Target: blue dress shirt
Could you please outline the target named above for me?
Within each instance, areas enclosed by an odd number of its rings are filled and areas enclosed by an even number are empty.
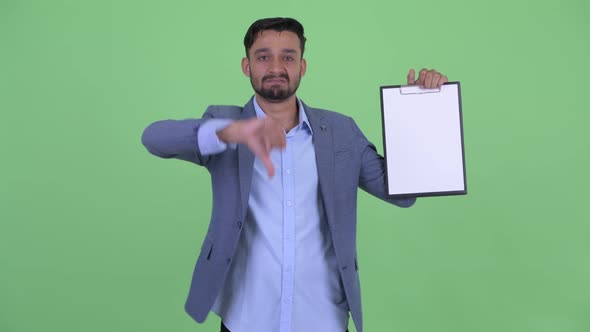
[[[273,178],[269,180],[265,167],[259,159],[255,158],[253,176],[247,217],[229,273],[224,286],[212,309],[232,332],[295,332],[304,331],[341,332],[346,330],[348,322],[348,308],[326,219],[319,189],[312,131],[301,102],[299,100],[299,124],[286,134],[286,149],[271,151],[270,157],[277,171]],[[220,153],[229,147],[218,139],[216,132],[230,124],[232,120],[212,119],[201,125],[198,135],[199,149],[203,155]],[[259,119],[266,115],[254,99],[254,106]]]

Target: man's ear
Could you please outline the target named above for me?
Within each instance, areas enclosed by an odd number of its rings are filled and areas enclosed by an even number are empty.
[[[305,59],[302,59],[301,66],[300,76],[303,77],[305,75],[306,71],[307,64]]]
[[[247,57],[244,57],[241,64],[242,70],[244,74],[245,75],[249,77],[250,77],[250,68],[249,61]]]

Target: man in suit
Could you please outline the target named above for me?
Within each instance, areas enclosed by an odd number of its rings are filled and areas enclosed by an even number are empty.
[[[242,59],[242,71],[250,80],[255,93],[245,106],[210,106],[201,119],[158,121],[146,127],[142,139],[144,146],[155,156],[186,160],[205,167],[212,176],[213,208],[208,230],[198,258],[185,309],[198,322],[203,322],[211,310],[222,318],[221,331],[244,332],[308,331],[339,332],[347,330],[349,311],[358,331],[362,332],[362,316],[356,245],[356,204],[358,188],[400,207],[410,207],[416,199],[390,200],[386,198],[383,158],[379,155],[351,118],[337,113],[310,107],[296,97],[297,88],[306,71],[306,61],[303,57],[306,40],[302,24],[291,18],[272,18],[255,21],[247,32],[244,41],[247,56]],[[408,74],[408,83],[430,88],[441,86],[448,79],[436,71],[423,69],[416,80],[413,69]]]

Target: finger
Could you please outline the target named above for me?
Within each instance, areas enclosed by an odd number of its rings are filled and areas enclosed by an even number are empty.
[[[415,71],[414,69],[410,69],[408,74],[407,77],[407,84],[410,85],[414,85],[415,83]]]
[[[272,133],[270,133],[269,139],[271,139],[271,144],[273,148],[284,148],[286,145],[286,135],[284,131],[281,127],[277,125],[274,129]]]
[[[270,154],[270,152],[272,149],[272,143],[271,139],[267,137],[263,137],[263,143],[264,151],[266,155]]]
[[[264,134],[269,143],[271,148],[283,148],[286,146],[286,142],[285,133],[282,127],[275,122],[271,120],[269,120],[266,132]]]
[[[434,75],[432,71],[428,71],[425,78],[423,87],[427,89],[433,88],[432,87],[432,83],[433,77]]]
[[[281,131],[278,138],[278,142],[277,147],[282,149],[286,147],[286,139],[285,135],[283,131]]]
[[[269,176],[269,178],[273,177],[275,172],[270,156],[271,148],[269,139],[263,138],[261,142],[260,150],[256,151],[255,155],[260,159],[267,170],[267,172]]]
[[[421,71],[420,69],[418,80],[418,84],[420,87],[424,87],[425,79],[428,72],[429,71],[425,68],[424,67]]]
[[[269,178],[271,178],[275,175],[275,171],[274,166],[268,154],[267,155],[261,156],[259,156],[259,160],[260,159],[267,170],[267,171]]]
[[[250,150],[263,164],[267,171],[269,178],[274,176],[275,171],[270,156],[270,149],[267,148],[266,143],[263,138],[259,138],[251,140],[246,144]]]
[[[448,82],[448,78],[445,75],[441,75],[441,76],[438,82],[438,87],[440,88],[443,84]]]
[[[438,87],[438,82],[441,76],[440,73],[436,72],[437,71],[432,70],[430,74],[431,74],[431,80],[430,85],[428,88],[432,89]]]

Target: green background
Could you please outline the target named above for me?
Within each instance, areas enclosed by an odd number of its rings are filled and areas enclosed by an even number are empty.
[[[208,104],[244,104],[253,91],[240,70],[243,34],[255,18],[292,15],[306,27],[308,71],[298,94],[310,105],[339,111],[355,118],[363,131],[382,150],[379,86],[404,83],[408,69],[435,68],[462,83],[468,189],[468,196],[421,198],[412,209],[397,209],[363,193],[359,196],[359,255],[366,331],[590,332],[590,229],[586,209],[590,199],[588,110],[590,42],[590,5],[584,0],[540,1],[491,1],[455,0],[322,2],[318,1],[36,1],[0,0],[0,331],[217,331],[219,320],[212,314],[204,325],[196,325],[183,309],[194,264],[207,226],[211,203],[208,173],[190,163],[158,159],[148,154],[139,141],[143,128],[158,119],[199,117]]]

